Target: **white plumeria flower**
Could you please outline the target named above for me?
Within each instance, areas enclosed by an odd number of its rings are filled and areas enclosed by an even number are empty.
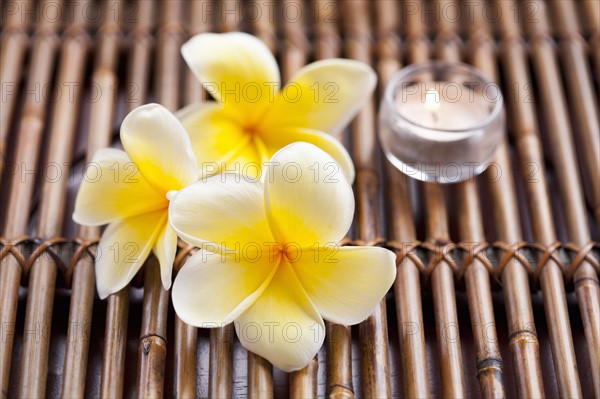
[[[96,282],[99,295],[103,298],[124,288],[133,278],[152,250],[160,262],[162,284],[166,290],[171,286],[172,267],[177,247],[177,236],[168,223],[168,205],[167,192],[178,190],[198,180],[197,159],[192,151],[189,137],[178,119],[164,107],[156,104],[148,104],[136,108],[124,120],[121,127],[120,136],[125,151],[109,148],[98,151],[87,170],[77,196],[73,220],[82,225],[97,226],[109,223],[100,240],[95,265]]]
[[[176,113],[190,135],[195,153],[205,170],[212,163],[216,163],[220,171],[236,167],[244,174],[256,177],[260,174],[260,166],[281,148],[291,143],[301,141],[312,143],[330,154],[343,168],[350,181],[354,179],[354,168],[350,157],[342,145],[332,136],[343,129],[370,98],[376,84],[376,75],[370,66],[360,62],[346,59],[331,59],[315,62],[301,69],[282,90],[280,72],[275,59],[265,44],[254,36],[239,31],[221,34],[205,33],[193,37],[182,46],[181,52],[189,67],[216,101],[194,104]]]
[[[185,322],[200,327],[214,327],[234,322],[238,337],[245,348],[267,359],[278,368],[288,372],[303,368],[317,353],[324,340],[324,319],[347,325],[359,323],[369,316],[393,283],[396,274],[394,253],[379,247],[339,247],[338,243],[347,232],[353,219],[354,203],[352,188],[336,162],[327,153],[308,143],[294,143],[276,153],[260,181],[234,174],[224,174],[206,178],[181,190],[172,198],[169,212],[172,225],[180,238],[202,249],[190,258],[177,275],[172,292],[175,311]]]

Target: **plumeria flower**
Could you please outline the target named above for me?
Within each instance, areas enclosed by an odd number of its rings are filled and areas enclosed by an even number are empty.
[[[112,148],[103,149],[97,152],[87,170],[77,196],[73,218],[79,224],[93,226],[109,224],[100,239],[95,266],[96,282],[101,299],[123,288],[130,282],[152,250],[160,262],[162,284],[166,290],[171,286],[172,267],[177,247],[177,238],[168,221],[168,205],[167,192],[178,190],[198,180],[198,171],[196,157],[192,151],[189,137],[178,119],[164,107],[156,104],[148,104],[134,109],[123,121],[120,133],[121,141],[125,151]]]
[[[239,339],[245,348],[265,358],[284,371],[293,371],[305,367],[318,351],[324,340],[324,319],[351,326],[367,318],[393,283],[396,271],[394,253],[379,247],[341,247],[337,245],[347,232],[353,219],[354,199],[351,186],[333,158],[312,144],[294,143],[278,151],[263,170],[265,176],[259,181],[233,174],[225,174],[208,177],[179,191],[171,200],[169,212],[172,226],[181,238],[201,249],[188,260],[176,277],[172,292],[174,308],[184,322],[200,327],[214,327],[233,322]]]
[[[330,154],[344,169],[351,182],[355,173],[352,161],[343,146],[329,134],[335,134],[342,130],[369,99],[376,85],[376,74],[367,64],[345,59],[332,59],[315,62],[301,69],[282,90],[280,73],[275,59],[264,43],[254,36],[239,32],[221,34],[205,33],[193,37],[182,46],[181,54],[195,75],[216,101],[195,104],[184,109],[177,114],[191,137],[194,150],[206,173],[227,170],[237,167],[244,174],[255,177],[260,174],[260,166],[282,147],[293,142],[302,141],[314,144]]]

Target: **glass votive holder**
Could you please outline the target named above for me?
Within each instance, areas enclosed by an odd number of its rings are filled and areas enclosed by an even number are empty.
[[[422,181],[445,183],[454,183],[466,180],[483,172],[489,164],[505,130],[505,115],[501,91],[498,85],[486,79],[479,70],[465,64],[433,61],[427,63],[408,66],[397,73],[392,79],[386,89],[379,113],[379,134],[384,153],[393,165],[407,175]]]

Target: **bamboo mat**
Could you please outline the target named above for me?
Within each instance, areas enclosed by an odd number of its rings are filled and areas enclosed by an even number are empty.
[[[598,247],[600,232],[600,138],[598,104],[600,89],[600,3],[596,0],[566,1],[415,1],[369,0],[197,1],[2,1],[1,6],[1,176],[0,385],[2,397],[335,397],[600,397],[600,297]],[[286,375],[240,347],[231,326],[207,331],[190,327],[176,317],[153,258],[128,288],[102,302],[95,295],[92,255],[100,229],[77,226],[69,219],[84,166],[97,149],[117,143],[119,122],[134,107],[153,100],[172,110],[207,98],[179,54],[180,45],[194,33],[238,30],[254,33],[276,54],[285,81],[312,60],[336,57],[353,58],[372,65],[379,75],[378,91],[340,138],[355,159],[357,214],[347,245],[382,245],[398,253],[398,276],[394,287],[366,321],[352,328],[328,323],[326,343],[312,363],[301,371]],[[508,116],[507,137],[495,154],[494,165],[473,181],[445,187],[415,182],[393,169],[382,157],[376,137],[376,111],[383,87],[400,67],[434,58],[471,63],[502,86]],[[182,249],[175,263],[180,267],[189,253]]]

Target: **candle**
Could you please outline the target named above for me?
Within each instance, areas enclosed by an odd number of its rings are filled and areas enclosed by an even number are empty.
[[[472,126],[482,123],[488,115],[490,104],[483,101],[471,101],[467,93],[457,93],[456,97],[448,98],[444,97],[440,98],[440,92],[444,93],[451,89],[430,88],[424,83],[417,83],[415,88],[397,95],[395,101],[398,112],[405,118],[426,127],[433,129],[465,130]],[[436,86],[446,86],[442,83]]]
[[[504,131],[504,114],[501,94],[498,87],[484,79],[475,69],[463,64],[449,64],[435,62],[409,67],[400,71],[387,88],[380,110],[380,138],[386,156],[401,171],[420,180],[447,183],[462,181],[482,172],[488,165]]]
[[[425,95],[425,108],[431,115],[433,124],[437,125],[439,121],[437,113],[440,107],[440,103],[439,94],[436,89],[427,89]],[[399,108],[403,111],[403,106]],[[420,105],[419,108],[420,110]]]

